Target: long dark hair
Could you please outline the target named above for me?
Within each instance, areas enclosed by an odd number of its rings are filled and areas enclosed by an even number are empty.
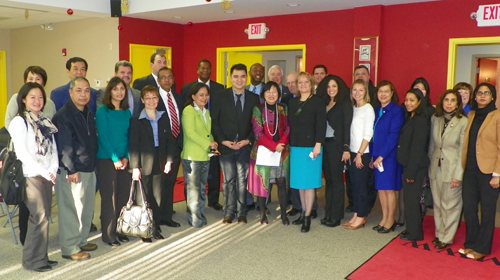
[[[190,94],[186,101],[185,106],[186,107],[190,105],[194,107],[194,101],[192,97],[198,93],[200,89],[205,88],[206,88],[209,95],[210,95],[210,90],[208,86],[206,84],[202,83],[196,83],[190,87]],[[208,103],[205,106],[207,109]]]
[[[121,102],[120,103],[120,108],[121,110],[125,110],[129,108],[128,99],[127,85],[126,84],[121,78],[117,77],[113,77],[109,82],[106,88],[104,96],[101,103],[110,109],[113,110],[117,109],[112,103],[111,90],[119,84],[122,83],[126,91],[125,96]]]
[[[430,92],[430,88],[429,84],[425,78],[421,77],[415,79],[411,86],[411,89],[413,89],[415,85],[419,84],[417,83],[422,83],[426,91],[426,95],[423,97],[426,99],[427,103],[426,107],[427,106],[431,106]]]
[[[343,79],[338,76],[334,75],[327,75],[320,83],[317,88],[316,93],[316,94],[324,99],[327,105],[330,103],[330,97],[327,92],[328,85],[331,80],[335,81],[338,87],[338,92],[336,96],[334,98],[334,102],[339,103],[348,100],[349,96],[349,90]]]
[[[415,95],[419,101],[421,101],[419,105],[415,110],[415,115],[423,115],[427,117],[425,118],[428,118],[427,113],[426,106],[427,108],[427,102],[421,90],[420,89],[412,88],[405,94],[405,96],[409,93],[411,93]],[[410,114],[407,110],[405,105],[404,108],[407,118]]]
[[[24,102],[23,101],[27,96],[32,89],[36,89],[36,88],[40,89],[43,95],[44,106],[42,107],[42,111],[43,110],[46,103],[46,94],[43,87],[37,83],[29,82],[24,84],[21,88],[18,93],[17,99],[18,107],[18,115],[25,119],[26,106]]]

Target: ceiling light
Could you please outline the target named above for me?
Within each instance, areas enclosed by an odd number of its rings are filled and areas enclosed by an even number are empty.
[[[173,16],[174,19],[181,19],[184,17],[178,16]]]
[[[231,14],[235,12],[232,10],[224,10],[224,14],[225,13]]]
[[[296,3],[288,3],[287,6],[292,7],[297,7],[301,5],[297,3]]]

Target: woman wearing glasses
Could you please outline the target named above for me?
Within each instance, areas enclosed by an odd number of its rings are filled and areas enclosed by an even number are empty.
[[[462,157],[462,165],[464,169],[464,175],[462,193],[466,226],[466,238],[463,249],[458,251],[472,259],[481,259],[490,254],[493,240],[493,233],[495,225],[496,204],[499,195],[500,167],[500,112],[495,108],[496,90],[491,84],[481,83],[474,90],[472,106],[473,111],[469,112],[469,119],[464,138]],[[479,219],[478,208],[481,203],[481,222]]]

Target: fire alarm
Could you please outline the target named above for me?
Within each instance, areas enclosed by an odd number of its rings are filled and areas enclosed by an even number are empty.
[[[67,56],[67,52],[66,48],[63,48],[62,51],[62,56]]]

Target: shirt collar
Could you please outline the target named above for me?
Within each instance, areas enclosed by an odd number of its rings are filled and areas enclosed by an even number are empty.
[[[198,78],[198,82],[201,83],[206,84],[210,89],[210,80],[209,80],[205,83]]]
[[[141,119],[146,119],[150,121],[153,119],[149,118],[149,117],[146,112],[146,109],[143,109],[140,114],[138,119],[140,120]],[[156,120],[154,121],[158,121],[161,117],[164,112],[165,111],[160,111],[156,110]]]

